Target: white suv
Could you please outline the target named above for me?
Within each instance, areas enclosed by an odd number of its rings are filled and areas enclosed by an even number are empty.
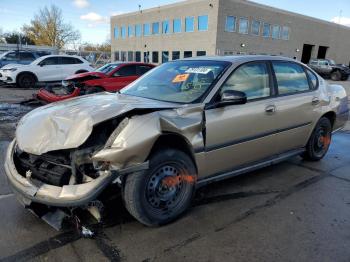
[[[79,73],[89,72],[94,70],[94,68],[90,66],[89,62],[78,56],[62,55],[49,55],[38,58],[29,65],[9,64],[0,69],[0,81],[1,81],[7,84],[17,84],[17,86],[24,88],[34,88],[37,82],[41,82],[60,81],[66,78],[71,75]]]

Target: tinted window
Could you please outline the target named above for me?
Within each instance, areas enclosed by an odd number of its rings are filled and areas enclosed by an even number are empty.
[[[266,97],[270,96],[271,91],[269,81],[269,76],[266,64],[264,63],[250,63],[241,66],[232,74],[223,86],[221,90],[221,95],[224,90],[232,90],[244,92],[249,100],[253,99]]]
[[[142,26],[139,24],[135,26],[135,33],[136,37],[141,37],[142,33]]]
[[[188,58],[192,57],[192,51],[185,51],[184,54],[184,58]]]
[[[284,62],[273,62],[273,66],[276,76],[278,87],[279,94],[291,94],[309,90],[309,85],[307,77],[303,69],[300,65],[294,63]]]
[[[134,29],[135,27],[131,25],[129,25],[128,28],[128,35],[129,37],[133,37],[134,35]]]
[[[4,57],[9,61],[13,61],[18,60],[19,54],[15,52],[12,52],[8,54]]]
[[[126,52],[125,51],[121,51],[121,61],[126,61]]]
[[[45,59],[39,64],[42,65],[57,65],[59,64],[58,57],[50,57]]]
[[[152,24],[152,33],[155,34],[159,34],[159,24],[160,23],[156,22]]]
[[[197,56],[206,56],[206,51],[197,51]]]
[[[82,61],[76,58],[65,57],[61,57],[61,61],[60,64],[75,64],[82,63]]]
[[[227,16],[226,21],[225,27],[225,31],[230,32],[235,32],[236,30],[236,17],[232,16]]]
[[[168,20],[164,21],[162,23],[162,33],[164,34],[168,34],[170,33],[169,22]]]
[[[202,16],[199,16],[198,19],[198,30],[201,31],[207,31],[208,29],[208,16],[206,15]]]
[[[260,34],[260,24],[262,24],[258,21],[253,21],[251,27],[251,32],[254,36],[255,35],[259,36]]]
[[[246,34],[248,34],[249,26],[249,20],[246,18],[240,18],[239,23],[239,33]]]
[[[185,32],[193,32],[194,30],[194,17],[186,17],[185,22]]]
[[[176,60],[180,59],[180,51],[173,51],[172,54],[172,60]]]
[[[116,40],[119,36],[119,28],[116,26],[114,29],[114,37]]]
[[[311,87],[312,89],[316,89],[318,84],[318,81],[316,75],[312,72],[310,70],[306,69],[306,71],[307,73],[312,86]]]
[[[150,61],[149,57],[150,53],[151,52],[144,52],[144,61],[145,63],[149,63]]]
[[[120,77],[135,76],[136,74],[136,67],[135,65],[131,65],[129,66],[125,66],[121,68],[116,72],[112,75],[115,76],[122,76]]]
[[[173,32],[176,33],[180,33],[182,31],[181,28],[181,19],[174,19],[173,24]]]
[[[134,55],[133,51],[128,51],[128,61],[134,61],[134,59],[133,55]]]
[[[144,24],[143,26],[144,36],[149,36],[151,32],[150,31],[150,24]]]
[[[127,27],[123,26],[121,28],[121,36],[124,40],[126,37],[126,28]]]
[[[120,60],[120,53],[121,52],[117,51],[113,54],[115,54],[115,60],[118,61]]]
[[[136,73],[139,77],[140,76],[144,74],[153,68],[149,66],[139,65],[141,66],[136,66]]]
[[[264,23],[263,26],[263,37],[270,37],[271,35],[271,25],[267,23]]]
[[[280,26],[278,25],[274,25],[272,28],[272,38],[277,39],[281,38],[280,37]]]
[[[27,60],[31,61],[35,59],[34,55],[31,53],[27,52],[24,52],[20,53],[20,59],[23,60]]]
[[[162,54],[162,63],[165,63],[169,61],[169,52],[167,51],[163,51]]]
[[[283,26],[282,31],[282,39],[285,40],[289,40],[289,27]]]
[[[152,52],[152,62],[154,63],[158,63],[159,61],[159,52]]]

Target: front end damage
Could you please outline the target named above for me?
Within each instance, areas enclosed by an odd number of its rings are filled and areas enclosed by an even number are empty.
[[[85,113],[79,117],[79,113],[75,112],[80,124],[55,116],[55,125],[36,123],[38,128],[46,128],[46,132],[37,129],[36,133],[21,135],[27,123],[22,121],[20,129],[16,134],[16,138],[9,146],[5,163],[5,170],[9,181],[19,201],[55,228],[60,229],[64,221],[75,216],[77,210],[86,210],[99,222],[102,216],[101,212],[106,198],[119,194],[118,190],[122,185],[124,176],[148,169],[148,157],[155,143],[162,135],[171,133],[179,135],[189,144],[189,148],[195,150],[204,146],[203,130],[203,106],[182,107],[170,109],[164,107],[156,109],[146,108],[139,108],[128,111],[124,110],[122,115],[94,124],[90,116],[85,118]],[[89,132],[77,132],[81,127]],[[33,127],[29,123],[27,127]],[[72,144],[77,147],[71,148]],[[46,140],[40,142],[41,138]]]

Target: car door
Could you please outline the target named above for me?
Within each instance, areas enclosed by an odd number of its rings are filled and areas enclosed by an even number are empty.
[[[306,145],[313,126],[318,120],[319,114],[317,109],[322,105],[319,92],[312,82],[306,71],[307,69],[301,65],[294,62],[273,61],[272,66],[275,76],[278,89],[278,93],[275,98],[271,101],[275,108],[275,113],[274,113],[276,121],[275,126],[278,131],[276,135],[278,138],[278,152],[281,153],[294,149],[302,148]],[[315,77],[311,71],[308,72],[314,77]]]
[[[267,63],[258,61],[244,64],[237,68],[225,82],[217,95],[219,98],[224,90],[234,90],[243,92],[247,95],[248,103],[241,105],[233,105],[205,110],[206,130],[206,142],[205,153],[206,165],[203,176],[207,176],[234,169],[272,156],[277,153],[277,139],[274,133],[276,128],[275,125],[276,118],[271,109],[271,101],[273,93],[273,82],[269,67]]]
[[[33,69],[34,73],[38,76],[39,81],[57,81],[62,80],[62,72],[61,67],[59,64],[59,59],[56,55],[52,57],[48,57],[44,59],[36,65]]]
[[[137,79],[138,77],[136,73],[136,66],[134,65],[125,65],[123,66],[118,68],[111,76],[111,78],[106,79],[104,85],[108,91],[118,91]]]

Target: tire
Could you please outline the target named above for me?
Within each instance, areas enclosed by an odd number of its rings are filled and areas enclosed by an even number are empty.
[[[102,92],[106,91],[102,88],[100,87],[86,87],[86,91],[85,94],[93,94],[101,92]]]
[[[317,124],[311,135],[306,147],[306,151],[302,154],[303,159],[311,161],[319,161],[325,156],[328,151],[329,147],[331,143],[332,133],[332,127],[331,123],[329,119],[325,117],[322,117]]]
[[[341,72],[337,71],[335,71],[331,73],[331,80],[336,81],[340,81],[342,76]]]
[[[34,75],[27,73],[23,73],[25,74],[22,74],[18,77],[17,82],[18,87],[23,88],[29,89],[30,88],[34,88],[37,82],[36,77]]]
[[[340,80],[344,81],[347,81],[349,79],[349,75],[347,75],[341,78],[343,79]]]
[[[123,189],[123,198],[125,206],[131,215],[144,225],[154,227],[170,223],[180,216],[190,205],[194,192],[197,175],[194,163],[188,155],[181,151],[167,148],[158,151],[151,156],[149,161],[150,165],[148,171],[138,172],[128,175],[125,181]]]

